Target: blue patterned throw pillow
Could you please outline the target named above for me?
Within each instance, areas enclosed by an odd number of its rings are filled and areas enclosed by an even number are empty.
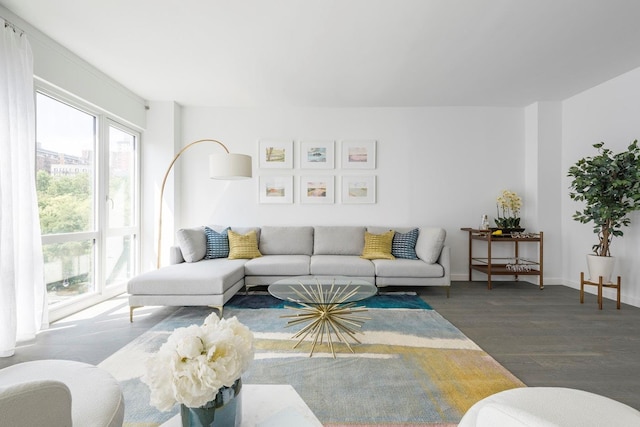
[[[405,233],[395,233],[392,242],[392,255],[397,258],[410,259],[418,259],[415,249],[418,237],[419,230],[417,228]]]
[[[229,254],[229,246],[228,233],[229,227],[225,228],[222,232],[219,233],[209,227],[205,227],[206,241],[206,250],[205,259],[226,258]]]

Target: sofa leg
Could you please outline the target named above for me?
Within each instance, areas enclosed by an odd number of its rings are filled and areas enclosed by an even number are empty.
[[[449,298],[450,294],[450,287],[447,287],[446,292],[446,297]]]
[[[133,313],[134,309],[142,307],[143,306],[130,306],[130,323],[134,322],[133,321]]]
[[[223,306],[214,306],[210,305],[209,307],[216,309],[219,311],[219,317],[222,318],[223,316]]]

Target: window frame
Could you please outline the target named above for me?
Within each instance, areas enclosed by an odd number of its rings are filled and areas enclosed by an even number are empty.
[[[116,116],[64,91],[56,88],[42,81],[36,80],[34,87],[34,98],[40,93],[95,117],[95,140],[94,207],[94,230],[83,232],[41,235],[43,245],[84,240],[94,240],[93,264],[94,268],[94,291],[58,303],[49,307],[49,320],[54,321],[126,292],[126,280],[110,285],[106,285],[106,258],[108,237],[132,235],[133,266],[131,276],[137,274],[140,267],[141,197],[141,148],[142,134],[141,129],[121,120]],[[132,135],[135,139],[133,168],[135,183],[133,187],[133,225],[109,229],[107,208],[109,201],[109,127],[111,127]],[[36,109],[36,124],[38,118]]]

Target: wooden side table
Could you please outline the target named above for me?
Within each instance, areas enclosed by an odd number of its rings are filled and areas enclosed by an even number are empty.
[[[482,230],[465,227],[460,230],[468,232],[468,265],[469,271],[468,280],[473,281],[472,272],[477,271],[487,274],[487,289],[492,290],[492,276],[503,275],[514,275],[516,282],[520,276],[539,276],[539,289],[544,289],[543,276],[543,232],[533,233],[527,233],[524,238],[521,234],[513,235],[509,234],[497,236],[492,235],[491,230]],[[492,244],[513,244],[513,256],[506,258],[492,257]],[[520,257],[519,244],[538,243],[538,259],[529,259]],[[485,246],[487,255],[482,257],[474,256],[473,245],[474,241],[479,241],[481,245]]]
[[[600,311],[602,310],[603,304],[603,288],[613,288],[617,289],[617,309],[621,309],[621,277],[618,275],[616,283],[603,283],[603,279],[600,275],[597,283],[593,281],[584,279],[584,272],[580,272],[580,304],[584,303],[584,285],[593,285],[598,287],[598,292],[597,297]]]

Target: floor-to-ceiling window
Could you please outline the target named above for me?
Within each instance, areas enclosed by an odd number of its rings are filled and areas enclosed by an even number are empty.
[[[48,90],[39,90],[36,94],[36,116],[37,130],[36,165],[38,201],[39,205],[45,266],[45,278],[51,319],[57,318],[122,292],[127,281],[135,272],[138,242],[138,158],[139,136],[137,132],[83,103]]]

